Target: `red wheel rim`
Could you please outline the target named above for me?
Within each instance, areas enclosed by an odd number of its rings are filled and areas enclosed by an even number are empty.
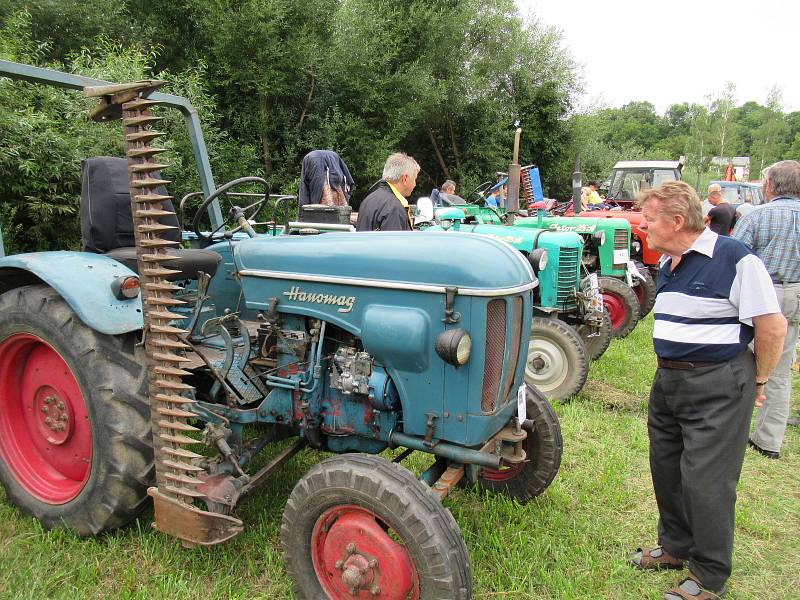
[[[327,597],[336,600],[356,598],[372,598],[398,600],[419,599],[419,578],[413,561],[406,547],[398,541],[399,537],[391,528],[371,511],[357,505],[341,505],[329,509],[320,516],[314,525],[311,541],[311,556],[316,575]]]
[[[6,338],[0,345],[0,454],[20,485],[31,495],[48,504],[63,504],[73,499],[79,494],[89,477],[92,455],[92,436],[87,408],[79,386],[69,367],[59,353],[36,335],[19,333]]]
[[[627,309],[625,304],[619,296],[606,292],[602,292],[603,302],[610,317],[613,331],[618,331],[624,324],[627,318]]]
[[[499,469],[494,469],[484,468],[481,472],[481,476],[485,481],[496,482],[503,482],[512,479],[518,475],[524,466],[521,464],[516,466],[502,467]],[[532,432],[528,430],[528,437],[523,441],[523,446],[529,460],[533,455],[532,444]]]
[[[491,469],[487,468],[482,470],[482,478],[487,481],[498,482],[506,481],[512,479],[518,475],[522,468],[519,464],[518,466],[508,467],[497,469]]]

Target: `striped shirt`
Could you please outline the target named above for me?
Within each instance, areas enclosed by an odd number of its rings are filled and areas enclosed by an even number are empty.
[[[747,244],[763,261],[771,277],[774,282],[800,282],[800,198],[778,197],[739,219],[731,236]]]
[[[670,271],[671,259],[668,255],[662,257],[654,315],[654,349],[659,358],[682,361],[717,362],[731,360],[744,350],[753,337],[753,317],[765,314],[781,313],[771,280],[762,262],[741,242],[706,229],[683,255],[674,271]]]

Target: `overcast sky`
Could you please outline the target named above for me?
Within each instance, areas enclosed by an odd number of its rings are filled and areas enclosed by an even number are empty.
[[[737,106],[749,100],[765,103],[768,92],[776,84],[783,90],[782,104],[785,111],[800,110],[800,74],[797,67],[800,56],[800,0],[774,0],[713,2],[706,0],[673,0],[669,2],[650,2],[643,0],[576,1],[572,0],[516,0],[523,14],[532,11],[544,24],[556,26],[562,31],[565,45],[583,68],[586,93],[582,99],[584,107],[596,104],[617,107],[634,100],[649,100],[661,114],[670,104],[683,101],[706,103],[705,95],[719,96],[728,80],[735,84]]]

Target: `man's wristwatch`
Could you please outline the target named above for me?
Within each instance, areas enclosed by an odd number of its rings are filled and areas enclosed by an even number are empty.
[[[768,379],[762,382],[756,381],[756,386],[759,387],[764,387],[768,381]]]

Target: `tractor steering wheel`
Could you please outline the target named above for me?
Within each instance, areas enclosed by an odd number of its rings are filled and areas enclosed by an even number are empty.
[[[225,184],[216,190],[206,198],[198,209],[192,223],[192,228],[199,239],[206,243],[211,243],[215,234],[224,229],[226,225],[234,223],[238,225],[232,232],[242,228],[251,238],[257,236],[249,222],[258,214],[270,198],[270,185],[264,178],[249,176],[233,180]],[[232,204],[227,216],[219,226],[207,234],[200,230],[200,223],[203,214],[214,200],[231,189],[247,183],[260,183],[264,188],[264,198],[242,208]],[[253,208],[249,215],[246,213]]]
[[[492,187],[495,185],[495,182],[487,181],[482,183],[469,193],[466,198],[467,201],[473,204],[486,201],[485,200],[484,192],[488,191]]]

